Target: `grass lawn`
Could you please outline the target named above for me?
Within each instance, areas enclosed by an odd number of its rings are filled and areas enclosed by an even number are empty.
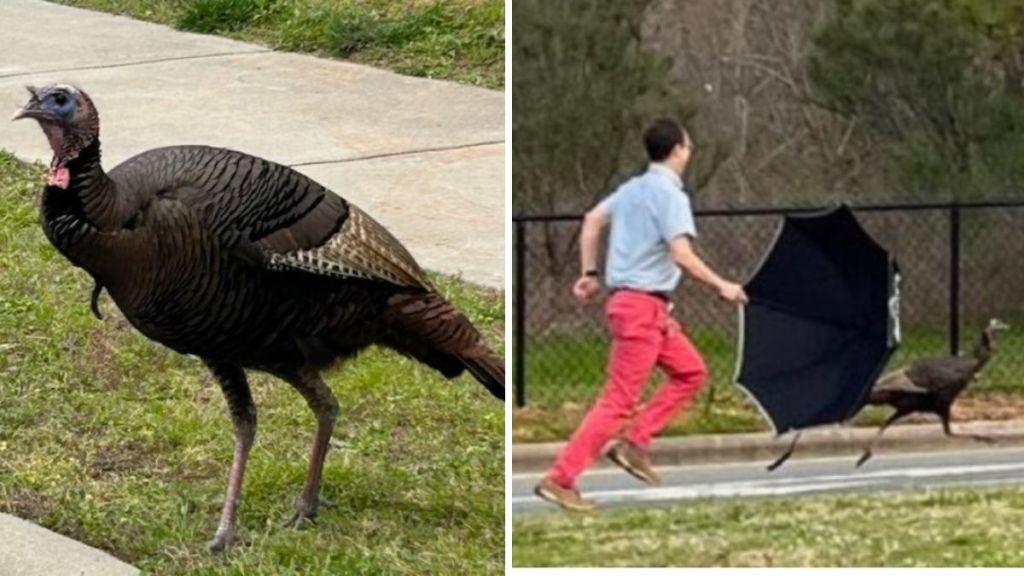
[[[88,303],[91,284],[86,273],[72,267],[46,241],[39,226],[36,202],[44,168],[20,163],[0,151],[0,509],[105,550],[151,574],[500,574],[504,564],[504,410],[469,376],[452,383],[394,354],[374,349],[327,377],[342,407],[324,472],[323,495],[338,505],[322,511],[315,526],[301,531],[283,527],[304,477],[315,421],[299,395],[283,382],[257,374],[251,381],[260,413],[260,427],[248,469],[240,513],[241,544],[221,559],[209,556],[203,546],[216,527],[233,449],[233,429],[218,387],[199,362],[152,343],[129,327],[104,294],[104,321],[92,318]],[[503,331],[504,295],[438,277],[441,288],[501,345]]]
[[[603,511],[589,515],[543,514],[512,520],[513,566],[834,566],[903,567],[926,566],[1024,566],[1024,549],[1019,544],[1024,537],[1024,488],[977,490],[960,489],[904,493],[883,493],[758,500],[702,501],[678,507]]]
[[[411,2],[400,0],[51,0],[59,3],[120,14],[169,25],[183,30],[221,35],[271,46],[276,49],[329,56],[386,68],[408,75],[446,79],[492,88],[503,88],[504,81],[504,2],[500,0],[418,0]]]
[[[566,439],[579,423],[603,383],[608,340],[603,332],[578,332],[570,336],[548,335],[528,338],[525,363],[527,407],[513,410],[512,431],[514,442],[541,442]],[[673,435],[765,431],[770,430],[757,408],[740,388],[732,384],[735,368],[735,337],[727,331],[695,327],[690,334],[709,366],[711,380],[697,397],[694,407],[672,423],[666,433]],[[1024,412],[1024,368],[1016,351],[1024,350],[1024,329],[1017,328],[1000,335],[999,348],[977,382],[966,391],[954,408],[954,419],[998,419],[1018,417]],[[914,358],[947,355],[947,339],[939,330],[908,330],[903,336],[903,343],[888,366],[891,370]],[[888,409],[869,407],[853,421],[858,425],[878,425],[888,416]],[[962,347],[969,354],[974,342],[976,328],[972,326],[963,334]],[[1020,319],[1010,319],[1011,326],[1024,327]],[[662,376],[656,372],[651,384],[662,382]]]

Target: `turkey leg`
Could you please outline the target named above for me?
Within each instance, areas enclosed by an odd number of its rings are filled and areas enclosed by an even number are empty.
[[[209,368],[218,381],[228,403],[235,429],[235,446],[233,460],[229,475],[227,492],[218,528],[213,538],[207,545],[209,552],[219,552],[232,545],[236,535],[236,517],[247,460],[255,437],[257,426],[257,412],[251,396],[251,392],[243,370],[237,366],[209,364]]]
[[[329,387],[323,382],[318,371],[308,367],[300,370],[288,380],[304,397],[317,419],[317,428],[311,451],[309,466],[305,482],[294,512],[288,523],[295,527],[300,527],[316,516],[319,506],[331,504],[318,496],[319,492],[323,467],[331,436],[338,414],[338,402]]]
[[[795,434],[791,443],[787,450],[782,454],[773,462],[766,467],[766,470],[770,472],[776,469],[788,460],[793,453],[796,445],[801,435],[802,431],[797,431]]]
[[[969,438],[987,444],[996,444],[996,439],[989,436],[974,434],[959,434],[955,433],[951,430],[950,419],[950,415],[948,410],[939,414],[941,419],[945,435],[952,438]]]
[[[875,435],[865,449],[863,454],[857,462],[856,467],[862,466],[866,461],[872,457],[873,453],[873,448],[884,432],[890,425],[907,414],[908,412],[896,411],[883,423]]]

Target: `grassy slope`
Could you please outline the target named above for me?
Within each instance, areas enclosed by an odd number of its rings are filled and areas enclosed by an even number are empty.
[[[394,354],[372,350],[327,378],[341,403],[341,414],[325,470],[324,495],[339,505],[323,512],[315,528],[299,531],[282,527],[304,476],[314,420],[298,394],[283,383],[258,374],[252,381],[260,413],[260,429],[250,463],[241,510],[241,535],[249,543],[232,551],[224,561],[209,557],[202,547],[215,528],[233,446],[232,428],[218,388],[199,363],[150,342],[128,326],[104,296],[105,321],[94,320],[88,309],[89,278],[54,252],[41,233],[35,202],[43,168],[19,163],[0,151],[0,508],[103,549],[154,574],[502,573],[503,569],[504,519],[503,407],[468,377],[452,383]],[[502,294],[474,289],[452,280],[439,279],[452,298],[500,344],[504,310]]]
[[[1024,488],[977,491],[951,490],[905,493],[858,494],[771,500],[705,501],[672,508],[617,510],[588,515],[546,514],[513,520],[513,566],[781,566],[1019,566],[1024,564],[1024,549],[1018,545],[1024,535]]]
[[[453,80],[493,88],[502,88],[504,81],[504,2],[500,0],[420,0],[413,2],[398,0],[51,0],[59,3],[120,14],[173,26],[183,30],[217,34],[268,45],[278,49],[319,54],[387,68],[403,74]]]

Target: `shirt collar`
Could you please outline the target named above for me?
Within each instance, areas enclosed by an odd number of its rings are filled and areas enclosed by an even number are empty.
[[[659,175],[670,180],[674,186],[680,189],[683,189],[683,184],[680,175],[662,163],[656,162],[652,162],[649,166],[648,173]]]

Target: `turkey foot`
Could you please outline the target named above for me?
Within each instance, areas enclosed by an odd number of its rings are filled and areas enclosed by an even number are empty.
[[[997,440],[993,437],[979,434],[971,434],[957,433],[953,432],[949,423],[949,418],[948,414],[943,414],[942,417],[943,430],[946,435],[951,438],[966,438],[987,444],[996,444]]]
[[[855,467],[859,468],[867,461],[871,458],[873,454],[871,449],[869,448],[864,451],[862,455],[858,460],[855,465]]]
[[[993,437],[989,436],[981,435],[971,435],[970,437],[974,440],[986,444],[993,445],[998,443],[997,439]]]
[[[298,530],[309,524],[311,524],[317,515],[319,508],[330,508],[335,507],[335,504],[326,498],[318,497],[314,502],[306,502],[304,498],[300,497],[293,514],[285,524]]]
[[[222,552],[234,543],[235,536],[235,532],[234,528],[229,528],[227,529],[218,529],[213,538],[206,545],[207,551],[214,554]]]

